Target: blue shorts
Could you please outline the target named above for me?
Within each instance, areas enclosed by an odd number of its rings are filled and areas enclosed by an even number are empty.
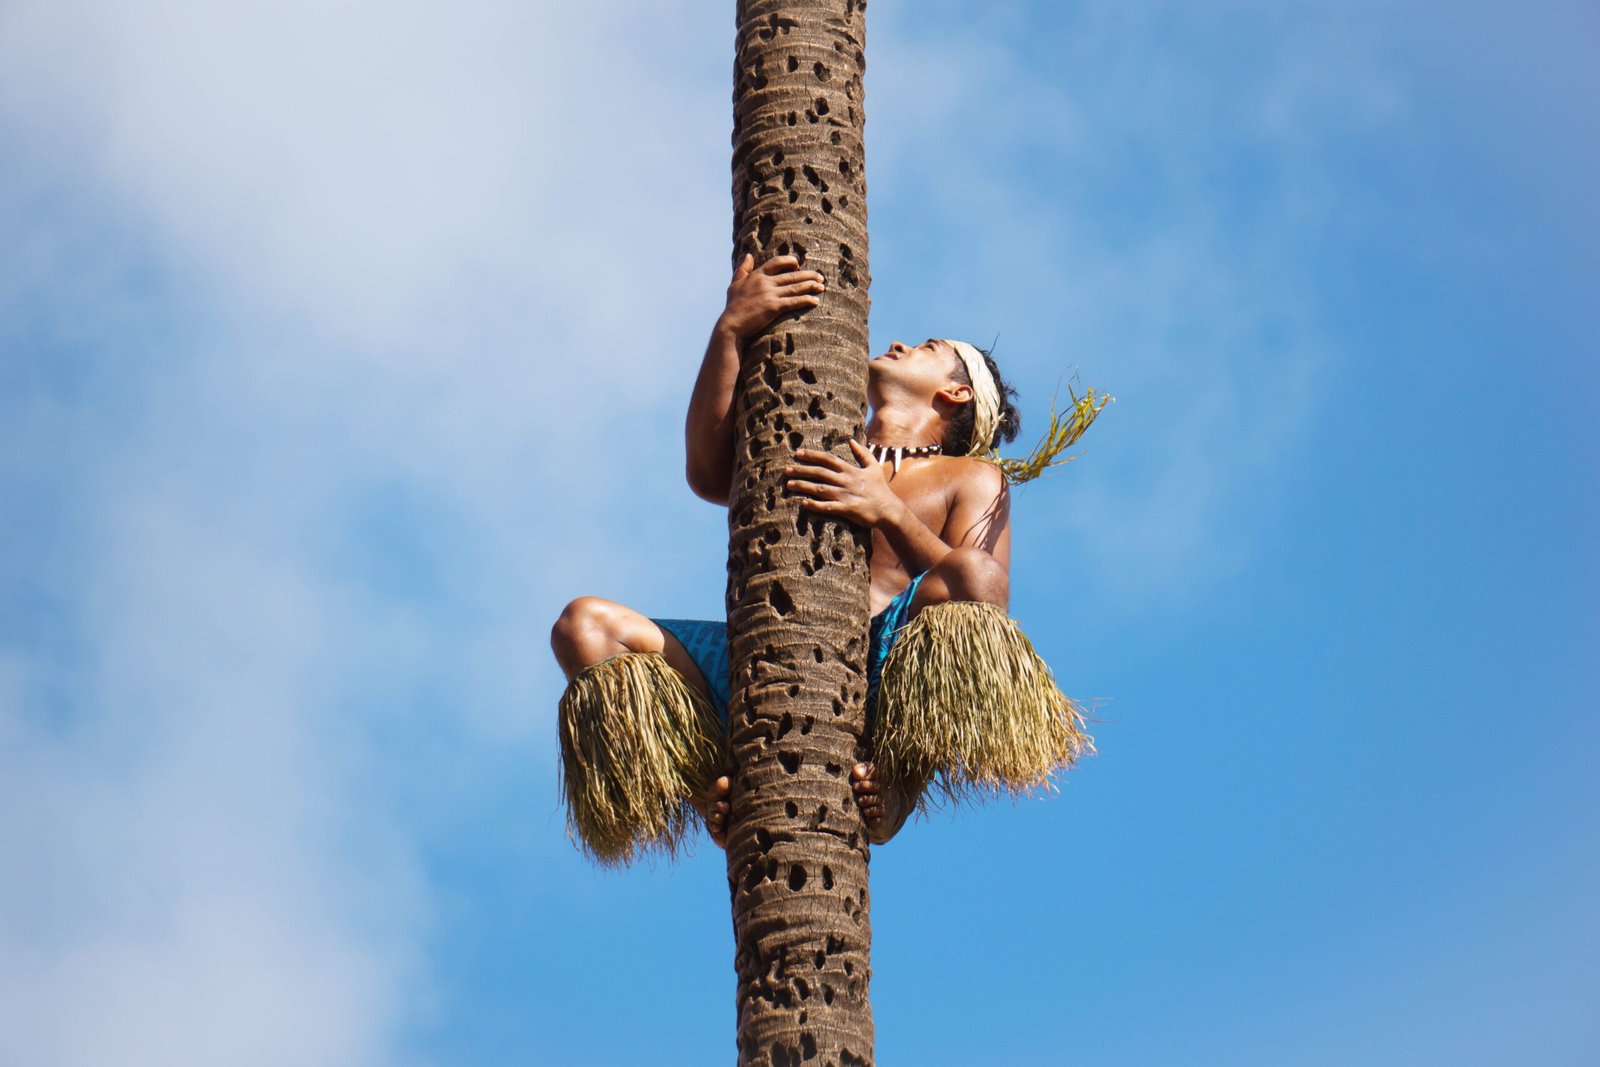
[[[730,681],[730,665],[726,621],[666,619],[652,619],[655,623],[681,643],[704,677],[716,712],[725,724],[729,721]],[[876,697],[884,663],[906,622],[911,603],[924,576],[919,574],[870,622],[866,704],[869,727],[875,710]]]

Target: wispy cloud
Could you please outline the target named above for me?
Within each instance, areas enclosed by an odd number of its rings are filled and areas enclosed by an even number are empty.
[[[36,1063],[360,1062],[386,1048],[417,963],[415,938],[423,920],[414,863],[379,801],[359,788],[367,773],[349,736],[365,727],[340,718],[340,657],[349,652],[348,626],[370,624],[318,589],[299,565],[182,494],[150,494],[142,487],[111,500],[96,558],[85,562],[80,619],[89,653],[76,661],[75,713],[49,724],[30,713],[28,677],[16,679],[3,709],[4,838],[16,872],[0,893],[6,961],[0,976],[14,1020],[0,1041],[4,1059]]]
[[[5,548],[7,601],[0,666],[1,839],[17,876],[0,888],[0,986],[12,1008],[0,1058],[27,1063],[392,1063],[430,992],[425,956],[431,909],[412,806],[418,762],[443,781],[519,759],[549,779],[547,622],[575,584],[631,568],[616,519],[678,466],[658,445],[701,340],[702,308],[726,270],[726,93],[670,80],[652,50],[697,42],[665,13],[592,13],[500,3],[382,10],[367,5],[22,3],[0,13],[0,133],[29,168],[8,178],[5,223],[20,250],[4,267],[8,394],[0,403],[8,529],[27,512],[28,529]]]

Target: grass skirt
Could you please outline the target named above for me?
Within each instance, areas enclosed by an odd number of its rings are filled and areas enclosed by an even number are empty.
[[[626,653],[588,667],[573,678],[559,704],[562,771],[569,835],[589,855],[604,864],[626,864],[649,850],[674,855],[699,820],[695,802],[704,802],[717,778],[731,766],[726,745],[726,729],[711,707],[659,653]]]
[[[874,748],[877,765],[886,778],[914,791],[924,784],[952,800],[997,793],[1024,794],[1051,787],[1053,776],[1093,749],[1092,737],[1085,733],[1082,709],[1058,689],[1051,671],[1016,624],[1001,608],[977,602],[951,602],[927,607],[901,632],[885,665],[879,694]]]

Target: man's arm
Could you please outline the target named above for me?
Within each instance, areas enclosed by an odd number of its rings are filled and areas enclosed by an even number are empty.
[[[956,547],[975,547],[987,553],[1008,571],[1010,546],[1009,491],[1002,472],[990,463],[970,462],[951,487],[951,504],[942,532],[931,530],[888,485],[880,466],[862,444],[851,441],[857,465],[816,450],[797,450],[796,463],[786,470],[789,490],[805,495],[807,508],[881,530],[905,568],[913,573],[930,569]]]
[[[1009,489],[1000,470],[990,463],[972,462],[951,488],[952,502],[943,529],[937,533],[922,522],[902,500],[878,526],[907,570],[913,574],[929,569],[955,548],[975,547],[990,555],[1008,572],[1011,539],[1009,516],[1010,504]]]
[[[796,257],[777,256],[756,269],[753,256],[747,255],[736,269],[728,289],[725,307],[712,332],[688,406],[685,429],[687,481],[694,493],[711,502],[726,505],[731,488],[733,457],[732,395],[737,382],[743,347],[783,313],[802,311],[818,304],[824,287],[823,277],[815,271],[800,270]]]

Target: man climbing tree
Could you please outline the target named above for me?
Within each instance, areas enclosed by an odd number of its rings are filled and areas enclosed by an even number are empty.
[[[736,271],[692,393],[686,427],[688,481],[698,494],[730,509],[728,621],[657,620],[597,597],[573,600],[553,629],[553,648],[571,683],[560,704],[564,778],[573,837],[601,861],[626,862],[643,848],[675,849],[699,810],[727,854],[734,913],[741,1063],[865,1064],[872,1062],[867,847],[893,836],[929,782],[957,796],[973,788],[1031,789],[1074,760],[1086,743],[1079,715],[1007,615],[1011,481],[1025,480],[1057,460],[1100,410],[1092,393],[1075,403],[1026,463],[999,461],[992,451],[1018,429],[1010,391],[989,355],[958,340],[895,345],[868,365],[862,92],[864,5],[860,0],[744,0],[739,5],[734,144]]]

